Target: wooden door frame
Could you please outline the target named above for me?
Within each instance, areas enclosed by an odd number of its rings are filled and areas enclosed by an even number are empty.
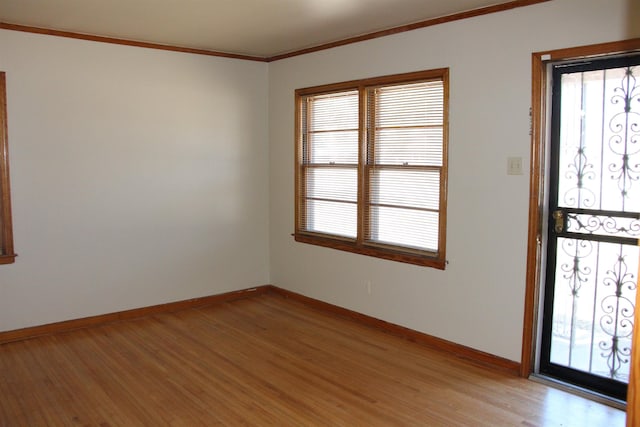
[[[546,160],[548,140],[547,123],[547,103],[548,81],[547,64],[553,62],[627,53],[640,51],[640,37],[635,39],[533,53],[532,58],[531,142],[530,165],[529,219],[524,318],[520,376],[527,377],[533,372],[535,344],[537,337],[539,299],[541,288],[541,267],[543,256],[543,214],[545,206],[545,192],[547,164]]]

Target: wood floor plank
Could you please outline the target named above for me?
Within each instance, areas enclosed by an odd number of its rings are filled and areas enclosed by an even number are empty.
[[[625,412],[501,372],[483,368],[420,345],[270,293],[245,299],[151,316],[0,345],[0,426],[217,426],[527,426],[624,426]]]

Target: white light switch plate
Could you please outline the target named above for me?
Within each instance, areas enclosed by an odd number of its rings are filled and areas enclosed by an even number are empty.
[[[509,157],[507,160],[507,174],[510,175],[521,175],[523,174],[522,165],[522,157]]]

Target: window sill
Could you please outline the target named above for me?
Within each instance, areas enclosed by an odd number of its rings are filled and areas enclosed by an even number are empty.
[[[332,238],[316,235],[296,233],[294,236],[295,241],[355,253],[378,258],[444,270],[446,263],[444,257],[431,256],[407,251],[407,252],[389,248],[365,245],[359,244],[352,240]]]
[[[18,256],[15,254],[11,254],[13,255],[0,255],[0,265],[5,264],[11,264],[15,262],[15,258]]]

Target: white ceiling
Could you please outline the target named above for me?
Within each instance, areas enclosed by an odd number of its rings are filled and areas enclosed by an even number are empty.
[[[0,0],[0,22],[94,35],[260,57],[270,57],[378,31],[492,5],[511,2],[496,0]]]

